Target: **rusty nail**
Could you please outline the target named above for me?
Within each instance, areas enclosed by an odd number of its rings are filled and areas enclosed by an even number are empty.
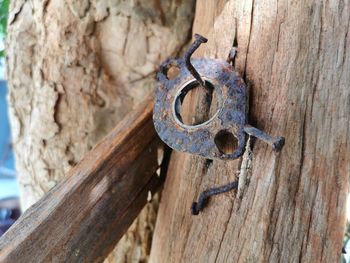
[[[186,67],[197,81],[199,82],[202,87],[205,87],[205,83],[196,69],[195,69],[190,60],[192,55],[198,48],[202,43],[206,43],[208,40],[208,39],[198,34],[194,34],[195,40],[189,48],[185,54],[184,57],[186,65]]]
[[[285,142],[285,138],[283,137],[273,137],[258,129],[250,125],[245,125],[244,127],[244,131],[248,134],[253,136],[265,142],[271,146],[273,150],[278,152],[279,151],[283,148]]]

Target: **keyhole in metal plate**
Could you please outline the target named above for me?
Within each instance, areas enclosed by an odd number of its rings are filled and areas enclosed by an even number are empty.
[[[192,127],[200,125],[211,120],[215,116],[218,111],[219,107],[219,100],[213,84],[207,80],[205,80],[205,87],[202,87],[196,80],[192,80],[181,89],[179,93],[175,99],[175,114],[178,121],[183,124],[187,126]]]
[[[232,154],[238,146],[238,141],[236,137],[230,132],[225,130],[222,130],[217,133],[214,139],[214,141],[218,149],[221,153],[228,154]]]

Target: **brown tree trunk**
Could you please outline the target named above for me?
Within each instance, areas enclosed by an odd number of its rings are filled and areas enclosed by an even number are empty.
[[[118,123],[121,118],[143,99],[145,94],[154,88],[153,74],[161,61],[171,54],[175,55],[188,40],[192,23],[193,6],[194,1],[120,1],[94,0],[68,1],[55,0],[35,1],[13,0],[11,4],[7,44],[7,56],[8,78],[10,90],[10,110],[14,144],[21,194],[22,208],[26,209],[34,203],[63,177],[82,157],[93,145]],[[111,262],[131,262],[144,261],[148,255],[155,217],[157,204],[147,206],[117,247],[114,254],[109,257]]]
[[[235,66],[250,87],[250,123],[274,136],[281,135],[286,137],[286,144],[280,153],[274,153],[269,146],[258,140],[248,145],[243,158],[232,161],[212,161],[182,153],[175,153],[172,157],[167,178],[163,192],[152,247],[150,262],[339,262],[345,221],[345,208],[350,168],[350,27],[350,1],[320,1],[316,0],[300,1],[210,1],[198,0],[193,32],[206,36],[210,41],[196,54],[226,59],[228,52],[233,45],[239,46]],[[213,197],[204,211],[197,216],[192,216],[190,212],[191,203],[197,198],[200,192],[215,185],[221,185],[239,177],[240,190]],[[197,98],[192,96],[192,104]]]

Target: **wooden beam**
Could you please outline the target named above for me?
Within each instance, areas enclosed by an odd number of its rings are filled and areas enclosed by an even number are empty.
[[[245,154],[241,159],[232,161],[209,160],[188,154],[178,152],[172,155],[159,209],[150,257],[152,263],[177,262],[340,262],[343,234],[346,221],[346,199],[349,188],[350,154],[350,103],[350,52],[350,7],[349,2],[316,0],[296,1],[281,0],[277,1],[198,0],[193,32],[208,37],[208,43],[202,45],[196,55],[226,59],[229,49],[234,45],[238,47],[235,67],[250,85],[250,123],[274,136],[284,136],[287,142],[281,152],[275,154],[269,146],[258,140],[248,146]],[[197,199],[201,191],[210,187],[222,185],[238,178],[240,190],[212,197],[205,208],[197,217],[190,214],[191,203]],[[190,111],[183,107],[187,114],[195,112],[196,94],[190,101]]]
[[[159,166],[158,161],[157,151],[161,144],[153,128],[152,116],[153,102],[149,97],[145,102],[127,116],[122,122],[85,156],[81,162],[69,172],[68,177],[49,192],[38,202],[25,212],[0,240],[0,262],[102,262],[131,224],[147,201],[147,197],[150,190],[153,194],[161,184],[160,178],[156,176],[156,171]]]

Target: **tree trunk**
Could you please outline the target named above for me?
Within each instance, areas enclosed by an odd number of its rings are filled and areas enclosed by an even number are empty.
[[[118,123],[120,119],[136,105],[154,86],[153,74],[162,60],[171,54],[176,55],[187,41],[190,34],[194,5],[194,1],[169,1],[165,2],[140,0],[123,2],[119,1],[59,0],[31,1],[11,0],[7,45],[7,60],[9,88],[10,113],[21,195],[22,208],[26,209],[34,203],[63,177],[82,157],[93,145]],[[131,262],[144,261],[148,256],[157,206],[157,202],[145,208],[108,260],[112,262]]]
[[[280,153],[274,153],[269,146],[258,140],[248,144],[243,158],[232,161],[210,160],[177,152],[172,156],[159,210],[150,259],[151,262],[339,262],[345,221],[346,198],[348,191],[348,178],[350,171],[350,27],[350,1],[237,1],[198,0],[193,32],[202,34],[210,40],[196,54],[225,59],[233,44],[239,47],[234,67],[244,78],[250,88],[250,123],[274,136],[280,135],[286,137],[286,144]],[[190,205],[204,189],[232,181],[239,177],[239,190],[211,198],[206,208],[197,216],[191,216]],[[195,94],[190,99],[192,105],[198,99]]]

